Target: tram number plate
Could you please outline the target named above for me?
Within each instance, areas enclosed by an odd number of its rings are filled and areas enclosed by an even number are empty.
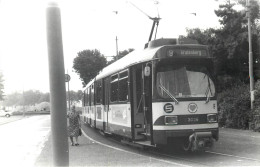
[[[199,118],[197,117],[188,117],[187,120],[188,123],[198,123],[199,122]]]

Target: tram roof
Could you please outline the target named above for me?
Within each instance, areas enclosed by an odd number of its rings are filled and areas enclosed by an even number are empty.
[[[163,46],[154,48],[149,48],[142,50],[134,51],[130,53],[124,57],[115,62],[110,65],[106,67],[98,74],[96,78],[97,80],[108,76],[112,74],[127,68],[128,67],[132,66],[132,65],[148,61],[149,61],[156,57],[155,56],[157,52]]]
[[[182,39],[182,43],[181,40],[171,39],[159,39],[150,42],[148,47],[146,49],[142,50],[137,50],[132,52],[115,62],[106,67],[100,71],[98,75],[87,84],[85,88],[88,87],[93,84],[94,81],[99,79],[104,78],[119,71],[121,71],[127,68],[136,64],[137,64],[153,60],[153,59],[158,58],[157,55],[158,50],[159,50],[164,47],[168,47],[191,46],[200,47],[204,48],[208,46],[198,44],[197,41],[192,40],[188,39],[189,40]]]
[[[88,83],[83,89],[84,90],[94,83],[95,79],[96,78],[93,79],[89,82]]]
[[[178,47],[183,46],[207,48],[208,47],[204,45],[194,44],[178,44],[176,45],[164,45],[156,47],[148,48],[147,48],[143,50],[134,51],[125,56],[117,61],[106,67],[102,70],[99,73],[96,77],[97,80],[108,76],[117,72],[125,69],[136,64],[138,64],[144,62],[150,61],[154,59],[158,58],[157,51],[164,47]]]

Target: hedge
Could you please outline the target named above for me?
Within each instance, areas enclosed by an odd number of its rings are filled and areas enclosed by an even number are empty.
[[[260,92],[256,91],[260,89],[260,83],[259,81],[255,83],[255,101],[254,105],[256,109],[252,111],[250,105],[251,105],[250,98],[250,88],[249,84],[241,83],[240,83],[233,87],[218,94],[218,103],[219,119],[219,123],[221,127],[235,128],[240,129],[249,129],[249,123],[253,121],[254,117],[254,115],[259,114],[260,108],[259,103],[260,105]]]

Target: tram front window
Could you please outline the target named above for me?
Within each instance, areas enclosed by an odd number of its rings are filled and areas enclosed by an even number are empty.
[[[168,96],[172,96],[175,98],[199,97],[213,97],[215,94],[215,87],[213,82],[209,76],[208,73],[207,69],[204,67],[200,67],[184,66],[176,68],[168,67],[163,66],[165,67],[158,68],[157,75],[157,89],[158,93],[161,98],[171,98]]]

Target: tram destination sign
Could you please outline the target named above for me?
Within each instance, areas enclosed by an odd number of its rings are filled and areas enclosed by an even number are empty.
[[[208,55],[207,56],[207,51],[205,49],[189,48],[175,48],[173,49],[169,49],[167,52],[167,57],[183,56],[190,56],[203,57],[207,57]]]

